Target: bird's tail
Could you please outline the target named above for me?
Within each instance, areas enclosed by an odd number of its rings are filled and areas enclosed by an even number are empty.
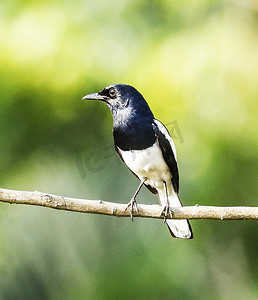
[[[191,227],[189,221],[186,219],[181,219],[183,220],[178,219],[174,220],[170,219],[165,221],[167,222],[166,223],[172,236],[172,237],[177,238],[192,239],[193,235]],[[169,204],[170,208],[177,207],[182,207],[182,204],[177,194],[173,190],[168,196]],[[166,195],[162,194],[159,194],[161,205],[167,205],[167,202]]]

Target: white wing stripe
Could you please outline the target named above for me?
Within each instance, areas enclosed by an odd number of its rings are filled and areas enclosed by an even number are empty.
[[[172,138],[169,134],[165,126],[159,121],[155,119],[154,120],[155,124],[157,125],[162,134],[166,135],[165,136],[169,142],[171,146],[174,156],[177,162],[177,158],[176,149],[174,142]]]

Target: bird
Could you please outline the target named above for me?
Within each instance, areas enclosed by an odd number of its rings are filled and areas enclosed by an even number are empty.
[[[134,175],[141,181],[136,191],[126,207],[130,212],[131,217],[133,221],[133,210],[138,213],[136,198],[143,185],[145,186],[154,194],[158,194],[160,203],[163,207],[162,214],[172,237],[186,239],[193,239],[193,233],[188,219],[172,219],[171,207],[183,207],[179,197],[179,175],[177,163],[177,157],[175,145],[167,129],[159,120],[155,119],[153,114],[149,106],[141,93],[136,90],[133,86],[125,84],[111,84],[103,89],[99,92],[89,94],[83,97],[82,100],[97,100],[106,103],[112,113],[113,121],[113,134],[115,150],[123,161]]]

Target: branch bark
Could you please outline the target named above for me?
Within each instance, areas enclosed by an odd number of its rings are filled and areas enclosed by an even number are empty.
[[[64,197],[38,192],[18,191],[14,190],[2,189],[0,187],[0,201],[9,203],[33,205],[63,210],[87,213],[100,214],[121,217],[130,217],[129,211],[124,211],[127,205],[103,201],[101,200],[88,200]],[[179,208],[172,208],[172,215],[173,219],[207,219],[230,220],[258,220],[258,207],[228,207],[202,206],[197,205],[195,206],[186,206]],[[141,217],[162,219],[161,213],[162,211],[162,206],[158,205],[150,205],[138,204],[138,214],[134,213],[134,217]]]

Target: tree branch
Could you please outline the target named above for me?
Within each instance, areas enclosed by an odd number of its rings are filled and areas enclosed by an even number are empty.
[[[130,217],[129,211],[124,211],[127,205],[103,201],[101,200],[88,200],[64,197],[38,192],[17,191],[15,190],[0,189],[0,201],[12,204],[24,204],[48,207],[51,208],[72,211],[108,215],[119,217]],[[236,220],[258,220],[258,207],[226,207],[204,206],[195,205],[197,206],[186,206],[179,208],[172,208],[172,214],[174,219],[203,219]],[[148,205],[138,204],[138,214],[134,213],[135,217],[157,218],[161,219],[162,206],[158,205]]]

